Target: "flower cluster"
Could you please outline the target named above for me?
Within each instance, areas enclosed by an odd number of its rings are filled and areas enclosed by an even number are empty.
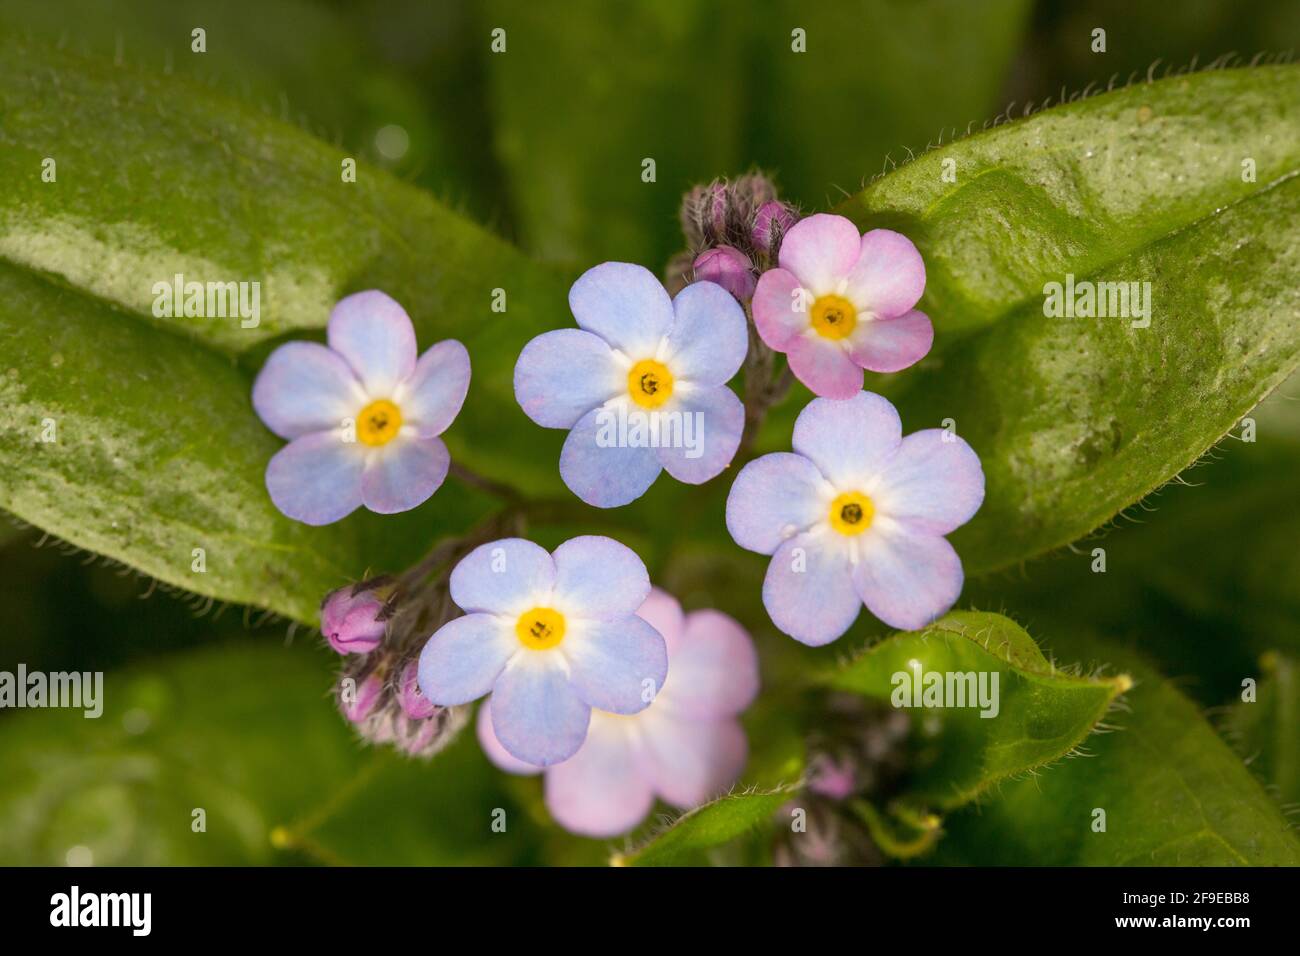
[[[777,198],[777,189],[769,179],[756,172],[731,181],[718,180],[692,190],[683,201],[679,218],[690,249],[673,259],[668,268],[669,288],[686,285],[693,281],[710,281],[719,284],[740,301],[746,302],[753,296],[758,276],[775,260],[783,237],[798,219],[798,211]]]
[[[866,232],[837,214],[800,217],[764,176],[753,174],[700,187],[687,195],[680,214],[689,249],[670,264],[668,288],[640,265],[606,261],[575,281],[568,299],[577,327],[548,331],[527,342],[514,365],[514,392],[522,411],[539,426],[568,431],[558,463],[562,480],[582,502],[605,509],[626,505],[647,493],[663,470],[687,485],[708,482],[728,467],[795,376],[817,394],[794,422],[791,452],[764,455],[746,463],[731,485],[725,525],[738,546],[771,557],[760,596],[775,627],[806,645],[824,645],[844,635],[865,607],[893,628],[919,629],[953,606],[963,588],[963,565],[945,536],[972,518],[984,499],[984,473],[974,449],[950,430],[925,429],[904,437],[899,414],[888,400],[863,389],[864,371],[897,372],[923,359],[934,340],[930,318],[916,309],[927,282],[922,256],[907,237],[883,228]],[[524,538],[520,496],[507,488],[510,507],[473,534],[441,544],[412,569],[336,590],[322,603],[321,632],[345,662],[336,690],[340,710],[365,739],[425,757],[443,747],[466,721],[467,705],[481,698],[477,735],[492,761],[511,773],[544,774],[545,801],[556,821],[577,833],[608,837],[634,828],[658,799],[677,807],[692,807],[732,786],[746,762],[747,740],[738,718],[758,692],[758,664],[752,641],[736,621],[713,609],[685,613],[674,597],[651,588],[647,567],[631,549],[607,536],[575,536],[551,552]],[[400,305],[383,293],[369,290],[340,300],[329,319],[326,344],[293,341],[273,351],[253,386],[253,406],[269,429],[290,442],[267,465],[266,484],[273,504],[292,519],[315,525],[338,521],[361,506],[382,514],[410,510],[430,498],[451,469],[442,435],[459,412],[470,383],[470,359],[461,343],[443,340],[418,356],[414,327]],[[807,794],[834,805],[861,792],[867,763],[828,749],[810,763]],[[728,384],[744,369],[744,403]]]
[[[468,718],[465,709],[438,707],[421,693],[416,678],[417,659],[402,628],[397,636],[389,632],[397,613],[395,587],[389,579],[377,579],[332,591],[321,605],[321,629],[331,648],[345,657],[344,667],[334,690],[340,711],[366,741],[375,744],[390,744],[408,755],[427,758],[438,752],[455,737]]]

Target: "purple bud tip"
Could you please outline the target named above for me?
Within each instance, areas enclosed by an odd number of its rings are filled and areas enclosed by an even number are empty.
[[[792,211],[784,203],[777,201],[769,201],[762,204],[756,213],[752,234],[753,241],[758,249],[775,251],[774,246],[796,221]]]
[[[730,246],[720,246],[703,253],[694,260],[695,279],[714,282],[721,286],[737,299],[743,302],[748,300],[752,297],[756,284],[751,262],[745,254]]]
[[[827,756],[822,756],[815,761],[809,776],[808,786],[811,791],[827,798],[838,801],[848,798],[857,788],[856,776],[848,761],[840,763]]]
[[[416,720],[422,720],[431,716],[437,708],[420,690],[418,682],[418,660],[411,660],[404,668],[401,679],[399,700],[401,708],[407,717]]]
[[[339,690],[339,704],[341,712],[352,723],[359,724],[366,720],[374,711],[383,694],[384,682],[377,674],[370,674],[358,684],[351,678],[345,678]]]
[[[372,590],[354,594],[352,586],[333,591],[326,599],[321,610],[321,629],[333,649],[340,654],[364,654],[374,650],[382,640],[387,626],[380,616],[384,605]]]

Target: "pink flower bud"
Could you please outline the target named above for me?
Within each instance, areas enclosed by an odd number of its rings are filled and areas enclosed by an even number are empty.
[[[407,664],[402,673],[400,684],[399,703],[406,716],[415,720],[422,720],[432,715],[437,708],[421,691],[418,682],[418,659],[413,659]]]
[[[353,724],[361,724],[372,714],[383,695],[384,681],[376,674],[372,673],[357,684],[353,678],[346,678],[339,684],[339,707],[344,716]]]
[[[783,203],[774,200],[765,202],[760,206],[756,214],[752,231],[752,238],[756,247],[774,257],[782,237],[794,224],[796,220],[792,210]]]
[[[381,615],[384,605],[372,589],[354,594],[354,588],[350,586],[334,591],[328,595],[322,606],[321,617],[321,629],[333,649],[340,654],[368,653],[376,648],[384,637],[386,624]]]
[[[734,297],[742,302],[752,298],[756,283],[750,260],[745,254],[734,248],[727,246],[720,246],[703,253],[695,259],[694,266],[696,280],[710,281],[722,286]]]

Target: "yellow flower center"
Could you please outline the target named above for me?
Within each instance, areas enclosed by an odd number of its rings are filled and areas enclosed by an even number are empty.
[[[402,423],[402,415],[397,405],[386,399],[380,399],[372,402],[363,408],[357,419],[356,430],[358,440],[366,445],[375,446],[384,445],[396,437]]]
[[[520,641],[525,647],[535,650],[546,650],[559,644],[563,639],[566,627],[564,615],[550,608],[538,607],[526,612],[519,617],[516,624],[516,633]]]
[[[834,530],[844,535],[857,535],[868,529],[872,523],[874,516],[874,505],[870,498],[858,492],[847,492],[836,497],[830,507],[829,519]]]
[[[634,364],[628,372],[628,388],[631,398],[640,406],[651,409],[659,407],[667,401],[673,392],[674,380],[672,375],[664,364],[654,359],[644,359]]]
[[[857,311],[850,301],[840,295],[828,294],[820,296],[813,302],[810,312],[810,321],[813,328],[822,336],[829,339],[843,339],[851,334],[857,324]]]

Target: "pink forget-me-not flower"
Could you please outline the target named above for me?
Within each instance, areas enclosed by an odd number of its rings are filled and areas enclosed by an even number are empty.
[[[410,510],[427,500],[445,480],[451,458],[440,437],[461,410],[470,379],[470,356],[460,341],[442,340],[418,357],[414,328],[403,307],[383,292],[372,290],[348,296],[336,304],[328,321],[327,345],[306,341],[288,342],[271,353],[253,385],[253,406],[267,427],[290,443],[271,458],[266,471],[266,486],[274,504],[284,515],[312,526],[336,522],[361,506],[385,515]]]
[[[545,770],[545,801],[552,816],[567,830],[590,837],[611,837],[632,829],[647,815],[657,797],[678,808],[688,809],[724,792],[737,780],[747,759],[747,737],[737,717],[754,700],[759,684],[757,655],[751,638],[733,618],[712,609],[683,614],[680,604],[667,593],[655,588],[637,613],[664,635],[671,674],[652,705],[632,718],[594,711],[586,741],[574,756]],[[479,711],[478,736],[486,753],[501,769],[518,774],[537,773],[539,768],[513,757],[494,735],[486,706]]]
[[[743,363],[748,347],[748,330],[742,307],[721,287],[708,281],[689,285],[673,299],[650,271],[632,263],[606,262],[587,271],[571,286],[569,304],[580,328],[550,331],[528,342],[518,359],[513,382],[518,403],[532,420],[545,427],[570,429],[560,457],[560,473],[567,486],[585,502],[603,508],[625,505],[643,495],[664,469],[680,481],[696,485],[717,476],[730,462],[740,442],[745,412],[739,399],[726,385]]]
[[[917,362],[928,353],[934,337],[930,318],[914,308],[925,288],[925,268],[920,253],[907,237],[884,228],[861,234],[848,218],[829,214],[815,214],[794,224],[781,242],[778,257],[779,267],[765,272],[758,281],[752,304],[755,325],[763,341],[773,350],[785,353],[793,374],[818,396],[851,399],[863,386],[863,369],[879,372],[896,372]]]
[[[776,627],[805,644],[820,646],[839,638],[855,621],[863,604],[877,617],[894,628],[919,629],[949,609],[962,591],[963,571],[959,557],[944,536],[971,519],[984,499],[984,476],[978,456],[961,437],[940,429],[923,430],[903,437],[899,415],[891,403],[877,394],[861,392],[850,400],[814,399],[799,414],[793,430],[793,453],[767,454],[744,466],[733,485],[726,506],[726,524],[734,540],[744,548],[772,556],[763,586],[762,599]]]
[[[450,597],[466,614],[442,626],[428,641],[419,658],[418,681],[425,698],[440,707],[464,704],[491,693],[489,708],[496,736],[514,757],[540,767],[569,759],[586,740],[592,708],[629,716],[647,707],[663,685],[668,666],[664,637],[636,613],[651,588],[642,559],[623,544],[603,536],[581,536],[565,542],[552,554],[526,539],[506,539],[479,546],[456,565],[450,577]]]

